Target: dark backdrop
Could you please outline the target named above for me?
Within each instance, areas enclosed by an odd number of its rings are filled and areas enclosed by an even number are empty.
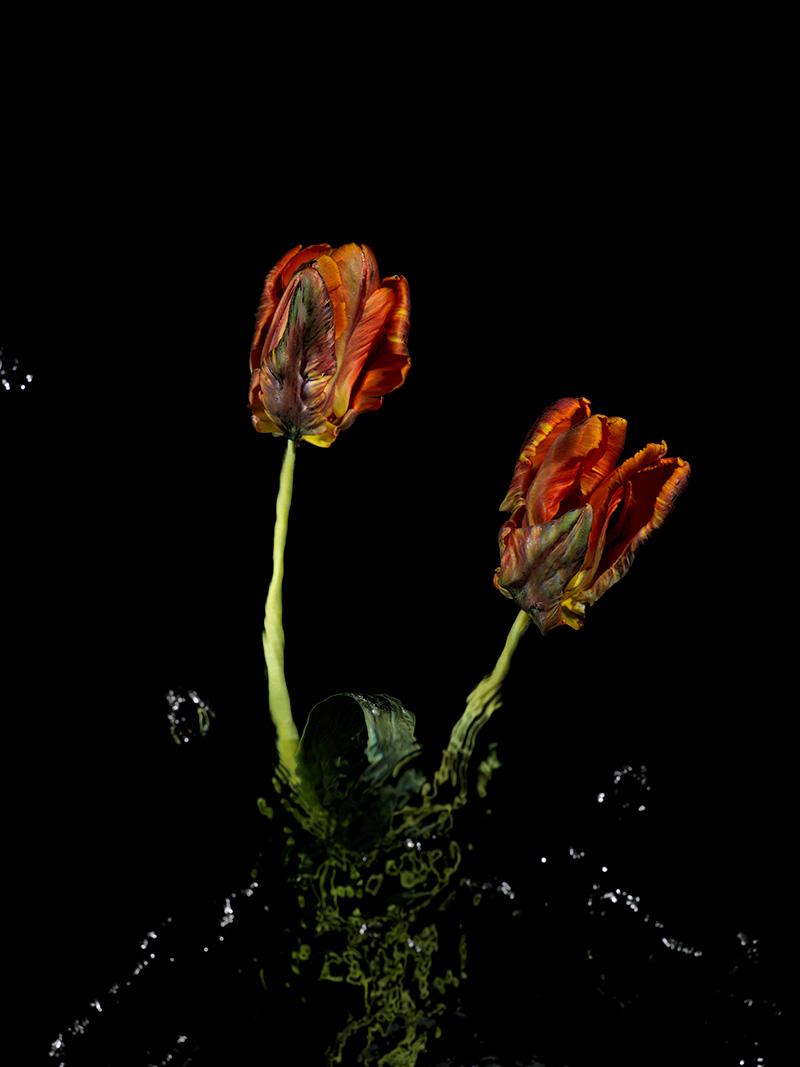
[[[299,449],[284,580],[287,675],[299,721],[314,702],[343,688],[394,693],[415,711],[425,746],[441,747],[470,687],[493,665],[515,609],[492,588],[500,503],[525,432],[544,407],[562,395],[586,395],[595,410],[628,418],[628,452],[662,438],[694,467],[689,486],[663,529],[640,551],[631,573],[590,611],[584,632],[528,633],[512,665],[507,705],[491,727],[500,743],[509,856],[566,847],[577,810],[590,807],[614,766],[647,764],[658,807],[634,860],[689,940],[719,929],[754,931],[780,953],[788,898],[782,845],[789,765],[778,682],[759,633],[771,608],[754,572],[760,565],[747,507],[757,491],[742,466],[752,439],[745,410],[765,392],[758,376],[768,287],[752,265],[753,239],[731,220],[734,197],[700,148],[671,166],[652,149],[624,167],[553,173],[546,183],[510,162],[437,181],[418,171],[378,174],[345,201],[311,174],[303,185],[252,171],[245,153],[214,160],[164,145],[141,160],[114,149],[102,165],[55,182],[37,173],[12,204],[4,235],[2,344],[34,377],[0,396],[4,491],[5,676],[15,692],[4,700],[16,898],[25,922],[27,977],[44,1045],[112,981],[142,933],[198,895],[210,900],[247,879],[258,829],[255,798],[267,789],[273,756],[259,640],[282,442],[253,432],[246,407],[248,346],[263,275],[296,243],[362,241],[374,248],[382,273],[405,273],[412,293],[411,370],[405,385],[326,450]],[[212,736],[185,753],[168,736],[165,693],[178,686],[197,690],[216,712]]]

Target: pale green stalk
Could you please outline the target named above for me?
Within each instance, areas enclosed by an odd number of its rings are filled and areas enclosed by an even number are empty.
[[[282,614],[282,585],[284,569],[284,555],[292,490],[296,448],[294,440],[288,438],[282,465],[276,507],[273,547],[273,569],[265,606],[263,648],[267,672],[269,709],[277,734],[276,743],[280,763],[294,776],[299,735],[292,716],[290,699],[284,672],[284,636]]]
[[[502,684],[509,671],[512,657],[522,636],[530,625],[531,616],[520,610],[509,632],[503,649],[491,673],[483,678],[468,696],[465,710],[453,729],[439,769],[434,777],[437,786],[449,779],[454,786],[457,780],[462,781],[479,731],[488,719],[502,704],[501,690]]]

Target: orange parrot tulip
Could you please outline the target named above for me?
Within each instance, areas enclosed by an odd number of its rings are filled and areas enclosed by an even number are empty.
[[[585,611],[629,570],[637,547],[663,522],[688,481],[690,465],[682,459],[666,457],[667,444],[649,444],[617,467],[626,435],[626,420],[592,413],[586,398],[563,398],[546,410],[529,432],[500,510],[511,514],[499,533],[501,562],[494,575],[494,585],[531,617],[542,634],[562,624],[580,629]]]
[[[325,448],[364,411],[379,409],[383,396],[401,386],[411,365],[407,345],[410,301],[407,280],[400,275],[380,279],[376,260],[368,246],[350,243],[334,249],[329,245],[298,246],[285,254],[267,276],[259,306],[250,357],[251,375],[249,405],[255,430],[307,441]]]

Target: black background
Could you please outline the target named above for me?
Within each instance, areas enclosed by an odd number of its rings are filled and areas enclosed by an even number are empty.
[[[759,433],[748,414],[772,398],[764,332],[774,292],[761,267],[761,233],[701,121],[693,129],[586,141],[569,155],[469,151],[445,172],[403,153],[328,181],[322,163],[307,160],[299,175],[279,159],[255,163],[245,143],[221,147],[167,128],[87,146],[75,131],[52,143],[51,167],[14,165],[3,249],[2,345],[34,375],[28,389],[0,395],[4,493],[5,676],[14,692],[5,702],[13,892],[27,945],[20,984],[36,1017],[41,1047],[110,983],[141,933],[198,895],[210,899],[247,880],[259,827],[254,798],[267,791],[273,759],[260,642],[282,442],[253,432],[246,407],[249,340],[264,274],[295,243],[366,241],[384,274],[405,273],[412,298],[411,369],[406,384],[324,450],[300,447],[284,583],[287,674],[298,721],[315,701],[340,689],[392,692],[414,710],[425,747],[441,748],[468,691],[498,656],[515,608],[491,587],[502,499],[522,440],[541,410],[560,396],[586,395],[597,411],[629,419],[627,452],[661,439],[693,465],[688,489],[623,581],[589,611],[584,632],[528,633],[515,657],[505,707],[492,725],[506,767],[500,792],[514,861],[571,844],[568,833],[617,765],[647,764],[657,809],[632,861],[689,940],[720,929],[751,931],[781,960],[789,896],[784,841],[790,755],[776,655],[761,639],[775,612],[751,512],[759,491],[747,461]],[[174,746],[167,730],[165,692],[179,685],[197,690],[217,713],[212,735],[190,754]]]

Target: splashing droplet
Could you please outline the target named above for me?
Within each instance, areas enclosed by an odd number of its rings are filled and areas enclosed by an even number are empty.
[[[24,392],[33,380],[33,375],[24,368],[18,357],[8,354],[0,345],[0,391],[9,392]]]
[[[170,689],[165,698],[169,707],[167,715],[170,733],[176,744],[180,745],[189,743],[207,735],[211,726],[211,720],[215,718],[213,710],[194,690],[178,690]]]

